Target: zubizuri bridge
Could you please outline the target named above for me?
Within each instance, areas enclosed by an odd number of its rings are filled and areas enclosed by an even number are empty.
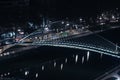
[[[0,57],[8,56],[14,54],[15,54],[20,51],[24,51],[24,50],[33,48],[37,46],[37,47],[42,46],[47,46],[60,47],[71,48],[76,49],[85,50],[98,53],[112,56],[118,58],[120,58],[120,47],[117,45],[108,40],[103,37],[98,35],[97,33],[99,32],[103,32],[100,30],[101,31],[97,31],[93,32],[87,29],[80,29],[82,28],[76,29],[72,28],[68,29],[64,29],[59,32],[53,32],[51,29],[50,31],[47,27],[43,29],[39,29],[28,35],[23,38],[16,43],[7,45],[6,46],[2,46],[1,49]],[[25,47],[21,47],[16,49],[10,49],[13,47],[20,45],[18,46],[23,46]]]

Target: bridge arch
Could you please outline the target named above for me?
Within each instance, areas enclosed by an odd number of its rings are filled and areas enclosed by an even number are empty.
[[[58,44],[51,42],[48,42],[44,43],[36,43],[31,45],[45,46],[58,47],[68,48],[77,49],[90,51],[103,54],[108,55],[115,57],[120,58],[119,53],[115,51],[112,51],[104,49],[91,46],[80,45],[79,43],[79,45],[77,44],[61,43],[56,43]]]

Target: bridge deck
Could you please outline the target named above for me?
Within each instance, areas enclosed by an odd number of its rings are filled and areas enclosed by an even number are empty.
[[[100,36],[96,35],[88,35],[90,36],[76,37],[71,37],[65,38],[54,40],[54,42],[59,42],[60,43],[64,42],[67,43],[65,42],[69,43],[73,43],[85,45],[91,46],[95,47],[102,48],[113,51],[117,50],[116,49],[116,45],[113,43],[105,39]],[[119,50],[119,49],[118,48],[118,50]]]

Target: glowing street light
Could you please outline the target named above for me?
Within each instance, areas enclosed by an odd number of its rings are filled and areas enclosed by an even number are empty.
[[[60,22],[63,24],[64,24],[64,21]]]
[[[71,24],[67,23],[66,26],[69,26]]]
[[[29,73],[29,71],[25,71],[25,75],[26,77]]]
[[[81,23],[83,19],[82,18],[78,19],[80,20]]]

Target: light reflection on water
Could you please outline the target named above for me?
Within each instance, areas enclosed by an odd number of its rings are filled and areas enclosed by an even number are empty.
[[[62,57],[56,58],[58,57],[50,59],[52,60],[45,61],[41,63],[41,58],[40,60],[38,59],[34,61],[31,60],[30,63],[26,61],[25,61],[23,66],[13,66],[13,68],[11,69],[4,69],[4,70],[0,72],[1,78],[13,78],[13,77],[18,79],[29,80],[51,80],[49,79],[56,80],[68,80],[66,79],[73,80],[81,80],[79,79],[86,80],[92,80],[103,72],[111,67],[112,66],[114,66],[119,63],[119,60],[117,59],[115,59],[109,56],[103,55],[99,54],[93,53],[88,51],[84,51],[84,52],[73,54],[67,55],[69,56],[63,55]],[[19,64],[20,63],[15,63],[15,64]],[[116,62],[116,63],[114,62],[115,60]],[[14,64],[10,64],[13,65],[15,65]],[[10,68],[9,66],[8,68]]]

